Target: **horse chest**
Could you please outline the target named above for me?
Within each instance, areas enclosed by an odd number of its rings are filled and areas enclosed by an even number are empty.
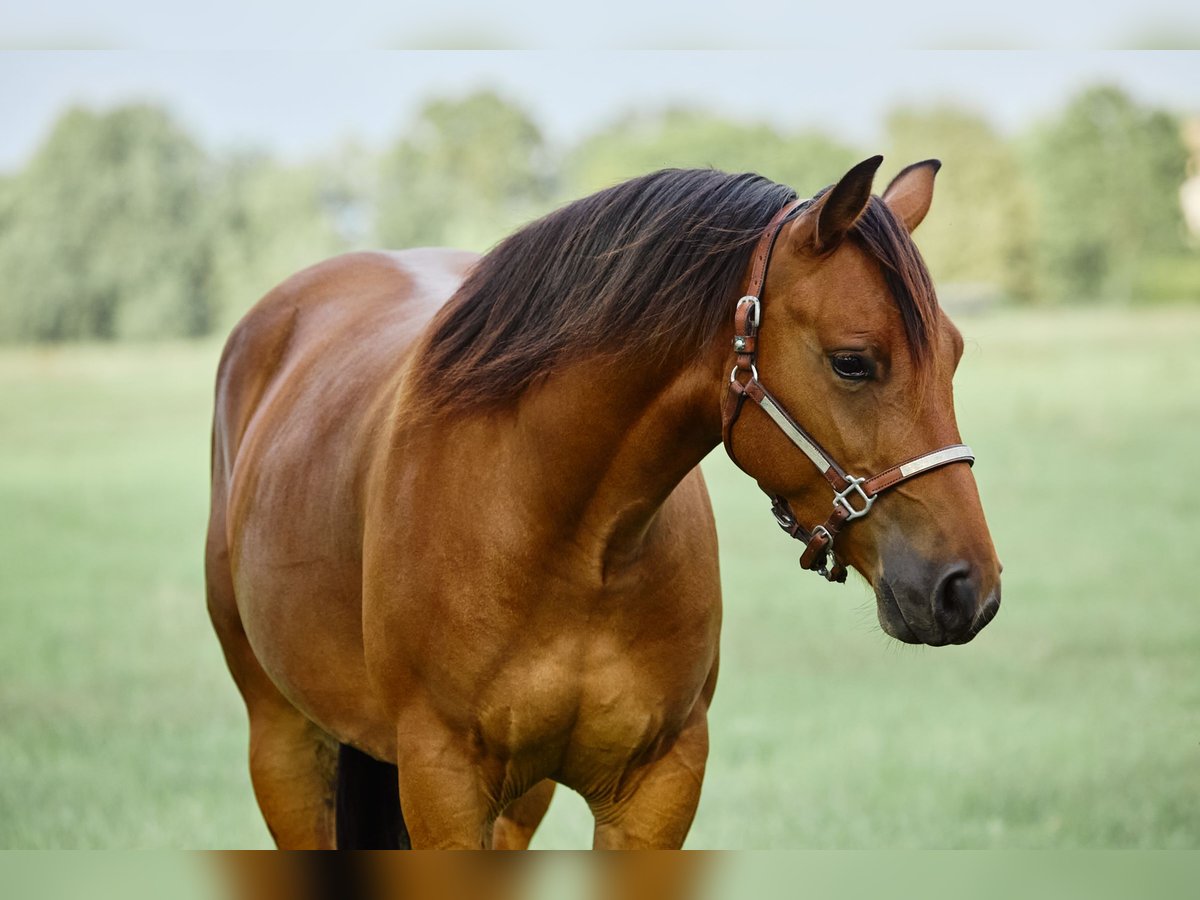
[[[497,666],[478,696],[477,732],[484,746],[493,754],[506,760],[534,762],[541,770],[560,773],[616,770],[657,743],[674,736],[687,720],[712,669],[716,648],[714,623],[706,617],[694,617],[686,622],[673,622],[672,627],[639,629],[613,628],[602,622],[528,643]]]
[[[594,563],[568,544],[530,547],[531,536],[520,530],[481,529],[466,543],[449,531],[455,517],[434,519],[419,542],[388,543],[383,553],[368,549],[364,624],[368,665],[399,719],[429,715],[469,741],[476,755],[516,784],[548,776],[581,783],[594,780],[595,773],[616,773],[677,734],[693,711],[715,665],[720,619],[720,591],[713,547],[705,531],[672,532],[673,542],[656,533],[636,563],[596,584]],[[688,508],[686,519],[694,522],[699,511]],[[380,536],[394,535],[395,528],[379,528]]]

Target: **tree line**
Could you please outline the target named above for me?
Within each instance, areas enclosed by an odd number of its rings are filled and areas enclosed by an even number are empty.
[[[893,168],[934,155],[944,161],[934,213],[922,227],[920,244],[943,294],[980,295],[1016,303],[1200,301],[1200,260],[1185,227],[1179,198],[1189,162],[1180,122],[1170,113],[1141,104],[1119,89],[1100,86],[1079,92],[1058,113],[1015,136],[1003,135],[978,113],[959,107],[899,108],[886,119],[883,148],[855,147],[817,130],[789,132],[689,108],[631,113],[568,148],[554,148],[528,110],[490,91],[428,101],[381,153],[348,142],[316,160],[290,164],[260,152],[211,153],[162,106],[140,105],[65,111],[23,170],[0,178],[0,342],[196,337],[226,330],[263,292],[298,268],[350,248],[445,245],[484,250],[507,232],[556,205],[636,174],[667,166],[710,166],[733,171],[755,171],[807,193],[833,181],[857,160],[882,149]]]

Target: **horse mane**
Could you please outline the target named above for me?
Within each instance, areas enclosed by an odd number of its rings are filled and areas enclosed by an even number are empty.
[[[796,196],[795,191],[755,174],[730,174],[710,169],[665,169],[620,183],[559,208],[505,238],[473,266],[462,285],[433,318],[416,353],[423,374],[421,390],[414,400],[429,409],[470,409],[509,402],[568,358],[660,359],[699,354],[729,322],[755,243],[775,213]],[[906,230],[880,200],[873,198],[851,233],[879,263],[899,306],[915,361],[924,359],[936,320],[936,301],[928,274]]]

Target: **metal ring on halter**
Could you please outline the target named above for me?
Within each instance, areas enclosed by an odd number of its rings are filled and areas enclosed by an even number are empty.
[[[734,383],[737,382],[737,373],[744,370],[742,366],[735,365],[732,370],[730,378],[730,383]],[[752,380],[757,381],[758,379],[758,373],[755,365],[752,363],[749,368],[752,376]]]

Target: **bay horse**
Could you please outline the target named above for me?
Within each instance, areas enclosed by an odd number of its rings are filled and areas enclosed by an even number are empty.
[[[951,382],[964,342],[941,308],[911,234],[931,204],[936,159],[903,169],[879,198],[870,192],[881,157],[872,157],[808,201],[759,175],[670,169],[630,180],[565,206],[519,230],[485,255],[430,249],[345,255],[304,270],[267,294],[232,331],[218,369],[212,442],[212,506],[205,554],[209,613],[249,715],[251,776],[262,815],[279,847],[524,848],[559,782],[583,795],[595,817],[595,848],[680,847],[697,808],[708,750],[707,713],[717,680],[721,597],[715,522],[698,463],[721,442],[772,499],[778,523],[805,544],[802,565],[836,581],[855,568],[874,588],[882,629],[902,641],[935,645],[969,642],[996,613],[1001,572],[954,416]]]

